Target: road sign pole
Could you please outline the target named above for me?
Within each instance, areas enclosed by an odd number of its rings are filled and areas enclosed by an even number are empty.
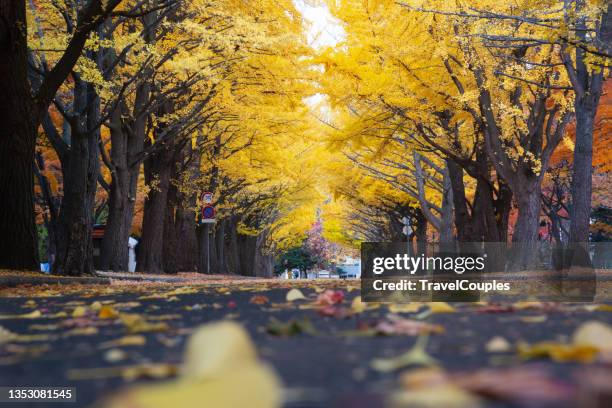
[[[210,234],[209,227],[210,229],[210,224],[206,223],[205,225],[204,223],[204,231],[203,231],[205,239],[206,269],[206,274],[210,274]]]

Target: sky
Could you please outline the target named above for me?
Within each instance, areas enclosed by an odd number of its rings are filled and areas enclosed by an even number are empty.
[[[309,44],[314,48],[321,48],[334,45],[343,40],[344,32],[340,22],[332,16],[326,4],[318,1],[316,5],[310,4],[304,0],[294,0],[295,6],[302,14],[304,18],[308,23],[309,27],[307,31],[307,36]]]
[[[330,12],[325,2],[318,1],[316,2],[305,0],[294,0],[294,4],[306,21],[307,30],[306,34],[309,45],[316,49],[327,47],[333,47],[344,39],[344,31],[340,23]],[[306,98],[306,103],[312,107],[313,111],[317,111],[317,116],[327,111],[324,94],[316,94]]]

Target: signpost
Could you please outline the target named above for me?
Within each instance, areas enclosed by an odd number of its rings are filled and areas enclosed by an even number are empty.
[[[215,223],[216,209],[212,206],[213,198],[213,193],[208,191],[200,194],[200,200],[202,205],[201,214],[200,224],[206,224]]]
[[[212,205],[213,199],[213,192],[203,192],[200,196],[201,211],[199,223],[201,227],[201,231],[202,235],[201,240],[201,255],[206,259],[200,259],[200,271],[208,274],[210,273],[210,224],[215,224],[216,208]]]

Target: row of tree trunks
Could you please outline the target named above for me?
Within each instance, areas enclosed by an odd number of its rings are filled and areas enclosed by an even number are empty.
[[[199,227],[200,234],[199,239],[199,248],[200,262],[199,271],[203,273],[230,274],[246,276],[271,277],[273,272],[273,256],[264,251],[267,235],[265,231],[257,235],[248,235],[240,234],[237,229],[239,217],[231,216],[229,218],[220,220],[215,224],[205,224]]]
[[[137,186],[144,152],[146,127],[151,99],[151,84],[147,74],[150,70],[146,69],[136,88],[133,104],[131,110],[125,101],[118,103],[111,115],[110,120],[111,147],[109,168],[111,173],[111,181],[109,197],[109,210],[105,232],[101,247],[102,269],[108,269],[118,271],[126,271],[128,266],[128,243],[132,225],[137,191]],[[150,12],[141,17],[143,26],[147,28],[141,33],[145,42],[151,43],[155,36],[157,16],[157,12]]]
[[[91,0],[80,11],[78,20],[64,52],[59,56],[58,61],[37,84],[28,80],[28,68],[27,23],[25,1],[1,1],[0,6],[0,118],[0,192],[0,237],[0,268],[38,270],[38,246],[35,220],[34,199],[34,169],[35,149],[38,133],[38,127],[57,91],[71,72],[81,54],[90,33],[100,25],[118,4],[120,0],[111,0],[107,1]]]
[[[464,169],[453,160],[447,160],[447,165],[452,193],[452,198],[454,205],[454,221],[457,234],[457,241],[462,242],[507,242],[508,222],[512,200],[512,193],[503,181],[498,181],[498,187],[495,191],[489,175],[491,171],[484,157],[482,163],[479,169],[475,192],[472,202],[468,199],[464,182]]]
[[[111,169],[111,180],[109,198],[109,210],[105,232],[101,247],[101,268],[105,270],[126,271],[128,264],[128,242],[133,220],[134,208],[136,200],[137,186],[141,165],[139,157],[144,148],[146,116],[139,113],[133,121],[124,122],[123,115],[130,116],[125,105],[119,104],[112,113],[110,120],[111,149],[110,153]],[[146,82],[138,86],[135,98],[135,106],[143,106],[148,102],[150,85]]]

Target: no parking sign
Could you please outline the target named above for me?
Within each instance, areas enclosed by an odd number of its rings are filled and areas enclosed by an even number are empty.
[[[207,205],[202,208],[201,214],[202,216],[202,223],[214,223],[215,219],[216,211],[214,207],[210,205]]]

